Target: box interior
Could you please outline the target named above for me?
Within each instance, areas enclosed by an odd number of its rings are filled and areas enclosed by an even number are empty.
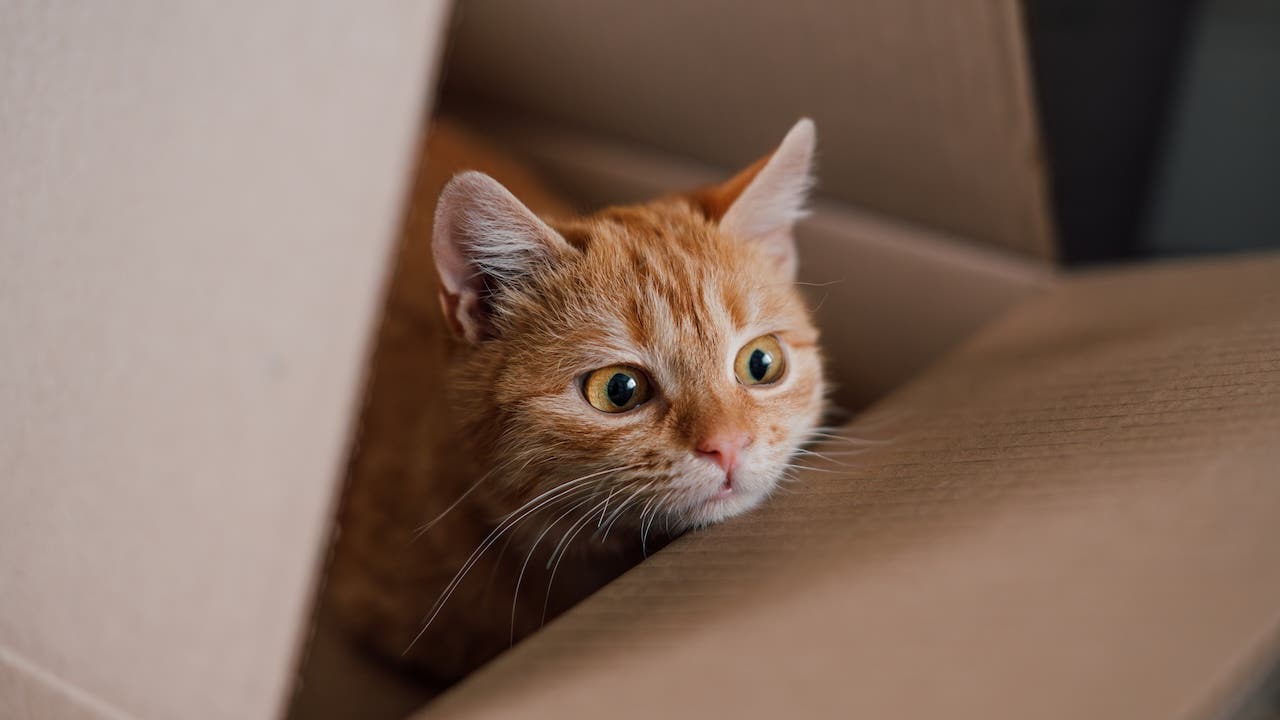
[[[640,4],[552,0],[536,4],[463,1],[457,5],[444,81],[447,97],[491,108],[520,122],[536,120],[693,160],[719,169],[734,168],[772,147],[800,114],[813,117],[819,130],[821,191],[825,197],[1044,262],[1055,257],[1040,139],[1031,92],[1021,2],[964,0],[939,4],[928,0],[902,0],[849,3],[801,0],[787,4],[662,0]]]
[[[812,214],[799,231],[802,258],[801,281],[807,284],[828,355],[834,402],[848,414],[867,406],[928,366],[955,344],[1020,300],[1055,284],[1051,268],[825,199],[814,203]],[[652,150],[602,140],[577,133],[521,123],[518,131],[503,128],[478,115],[468,121],[506,145],[512,153],[526,158],[563,196],[589,208],[638,200],[677,189],[692,188],[733,173]],[[322,606],[317,613],[317,633],[300,674],[300,686],[290,715],[295,718],[403,717],[430,698],[422,688],[350,648]],[[920,297],[920,287],[932,288],[927,301]]]
[[[644,25],[654,9],[608,25],[611,34],[585,46],[564,42],[566,37],[601,20],[590,11],[555,2],[535,12],[513,3],[498,13],[482,2],[459,5],[448,41],[439,107],[524,160],[564,197],[584,209],[643,199],[720,180],[769,151],[798,116],[813,115],[819,130],[819,184],[810,217],[800,226],[801,274],[823,333],[836,404],[849,414],[866,407],[907,381],[1010,306],[1055,284],[1043,178],[1033,150],[1037,143],[1014,4],[977,4],[948,11],[954,24],[914,23],[937,12],[921,5],[851,11],[813,6],[722,14],[670,4],[661,28]],[[316,638],[302,667],[293,717],[402,716],[426,699],[421,689],[349,649],[320,606]],[[841,23],[857,29],[841,43],[828,36],[823,54],[798,37],[773,44],[773,61],[804,82],[778,84],[756,83],[747,57],[709,58],[700,28],[713,21],[740,39],[729,48],[745,48],[781,21],[828,34]],[[905,65],[869,65],[858,41],[883,49],[911,33],[919,34],[910,47],[933,45],[933,52],[902,59]],[[645,62],[623,63],[603,48],[639,46],[659,31],[665,42],[667,73],[646,64],[658,61],[654,49],[642,52]],[[827,65],[852,68],[833,94],[831,79],[812,75]],[[971,90],[965,95],[950,91],[957,82]],[[710,99],[698,89],[709,85],[718,88]],[[976,206],[995,206],[999,212],[974,212]],[[741,60],[741,75],[724,73]]]
[[[879,0],[843,5],[811,0],[747,7],[733,2],[547,3],[461,2],[452,16],[443,105],[509,145],[583,205],[622,201],[722,177],[770,148],[800,114],[816,118],[822,151],[814,216],[800,228],[803,272],[823,327],[842,406],[859,415],[846,439],[881,438],[851,465],[820,466],[759,513],[680,539],[428,707],[435,716],[610,717],[839,715],[898,716],[1213,716],[1250,706],[1241,694],[1280,645],[1279,515],[1280,257],[1180,264],[1065,278],[1057,272],[1018,1]],[[432,94],[448,3],[328,5],[231,1],[212,6],[103,7],[25,4],[0,13],[0,138],[0,471],[0,717],[261,717],[303,717],[407,717],[424,703],[420,689],[347,649],[319,609],[307,623],[345,455],[422,106]]]

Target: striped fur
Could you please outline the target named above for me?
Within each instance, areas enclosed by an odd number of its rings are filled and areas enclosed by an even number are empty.
[[[819,420],[825,395],[817,332],[792,281],[795,263],[791,227],[802,211],[813,144],[812,124],[802,120],[775,152],[723,185],[584,216],[541,220],[487,175],[466,172],[438,190],[452,167],[424,166],[380,337],[330,579],[329,602],[344,623],[388,657],[404,656],[430,676],[448,682],[479,664],[606,581],[674,534],[744,513],[768,497]],[[581,393],[582,377],[594,369],[620,363],[645,369],[657,391],[653,399],[628,413],[608,414],[592,409]],[[775,334],[788,354],[786,375],[775,385],[746,387],[734,378],[733,360],[744,343],[764,334]],[[730,426],[753,438],[742,451],[731,496],[713,501],[726,473],[693,450],[700,438]],[[434,256],[440,283],[433,283],[422,232],[436,193]],[[530,197],[501,161],[483,168],[507,181],[517,195]],[[458,131],[443,125],[432,145],[460,142]],[[478,548],[486,548],[458,583],[451,582]],[[540,214],[559,209],[531,201]],[[436,602],[453,586],[446,604]]]

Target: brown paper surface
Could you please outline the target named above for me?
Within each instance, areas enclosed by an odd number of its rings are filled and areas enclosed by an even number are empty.
[[[363,360],[447,9],[446,3],[323,4],[238,2],[104,5],[7,2],[0,9],[0,680],[0,718],[267,718],[280,711],[286,698],[325,541]]]
[[[508,116],[547,120],[566,129],[597,133],[730,169],[764,153],[801,114],[813,117],[820,133],[818,164],[824,193],[839,201],[1045,261],[1055,255],[1021,13],[1017,0],[865,0],[841,3],[824,0],[748,3],[735,0],[650,0],[644,2],[545,0],[538,2],[471,2],[461,6],[451,39],[445,90],[474,103],[488,103]]]
[[[737,717],[1167,718],[1204,716],[1231,704],[1276,648],[1280,626],[1280,334],[1280,256],[1208,263],[1179,263],[1076,277],[1019,307],[846,430],[846,436],[888,440],[810,471],[757,513],[677,541],[430,706],[421,717]],[[838,452],[857,446],[835,441],[820,450]]]

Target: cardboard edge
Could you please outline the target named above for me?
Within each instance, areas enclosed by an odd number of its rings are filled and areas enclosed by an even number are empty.
[[[422,133],[434,110],[446,52],[447,35],[453,15],[452,2],[436,3],[424,29],[422,84],[419,90],[413,136],[407,139],[399,173],[401,189],[390,237],[380,247],[382,276],[363,336],[359,374],[352,396],[347,401],[345,442],[334,475],[331,479],[318,545],[311,560],[310,581],[299,616],[302,620],[295,631],[294,647],[289,662],[288,680],[278,701],[273,717],[288,717],[302,687],[306,669],[316,645],[323,597],[329,568],[340,529],[337,523],[337,514],[348,483],[347,465],[352,449],[359,441],[361,411],[368,401],[368,375],[385,310],[385,302],[396,268],[401,231],[416,179],[418,150],[424,137]]]
[[[1049,162],[1038,110],[1038,95],[1032,75],[1030,43],[1025,10],[1022,3],[1001,3],[1002,12],[998,12],[998,21],[1004,26],[994,36],[1009,39],[1009,45],[1003,48],[1008,60],[1009,82],[1023,102],[1016,103],[1008,110],[1015,119],[1018,137],[1023,138],[1029,156],[1027,160],[1035,166],[1034,176],[1039,180],[1027,189],[1029,205],[1023,205],[1031,215],[1025,223],[1033,229],[1026,248],[1031,255],[1044,261],[1056,262],[1061,259],[1053,213],[1051,176],[1047,170]]]

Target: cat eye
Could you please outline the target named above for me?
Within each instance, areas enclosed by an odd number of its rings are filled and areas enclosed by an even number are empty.
[[[584,378],[582,391],[587,401],[598,410],[611,413],[621,413],[635,408],[650,399],[652,395],[651,385],[646,374],[639,369],[623,365],[615,365],[593,371]]]
[[[783,375],[786,365],[786,359],[779,341],[772,335],[764,335],[751,341],[740,349],[734,363],[735,373],[739,381],[746,385],[762,385],[777,382]]]

